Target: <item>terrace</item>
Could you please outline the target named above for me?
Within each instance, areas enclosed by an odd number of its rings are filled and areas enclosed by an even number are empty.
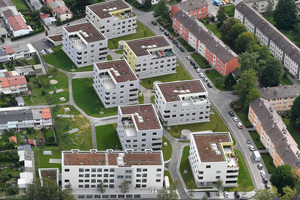
[[[130,18],[135,16],[137,15],[130,10],[127,11],[125,11],[120,13],[120,12],[113,14],[112,14],[114,17],[114,21],[118,21],[123,19]]]
[[[77,35],[70,35],[69,38],[70,40],[76,48],[77,50],[81,50],[86,49],[86,45],[85,44],[80,37],[76,34]]]
[[[124,128],[126,136],[129,137],[135,137],[137,136],[137,132],[134,126],[133,120],[130,118],[123,118],[122,120],[122,124]]]
[[[104,73],[99,73],[99,77],[101,82],[105,88],[107,90],[116,89],[116,86],[112,79],[110,74],[108,73],[110,72],[102,72]]]
[[[232,146],[223,146],[223,148],[225,155],[228,165],[227,166],[228,168],[239,167],[237,163],[235,155],[231,147]]]
[[[152,55],[152,59],[156,59],[166,57],[175,56],[175,53],[171,50],[173,49],[164,49],[166,50],[162,50],[150,51],[148,52]]]
[[[183,107],[184,106],[197,105],[202,105],[209,104],[210,102],[208,98],[204,95],[200,95],[198,96],[179,96],[182,102]]]

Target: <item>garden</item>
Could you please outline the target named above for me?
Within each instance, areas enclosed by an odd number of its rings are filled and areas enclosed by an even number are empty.
[[[107,125],[99,126],[95,127],[96,131],[97,147],[98,150],[102,150],[104,151],[108,149],[115,149],[122,150],[122,147],[116,130],[117,126],[117,124],[109,124]]]

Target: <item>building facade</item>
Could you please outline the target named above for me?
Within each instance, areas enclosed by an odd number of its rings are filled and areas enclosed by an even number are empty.
[[[120,106],[118,105],[136,104],[138,103],[139,81],[138,79],[128,64],[125,60],[115,60],[111,61],[97,63],[94,63],[94,70],[93,87],[105,107],[106,108]]]
[[[208,93],[200,80],[190,80],[188,81],[177,81],[173,82],[163,83],[156,84],[155,89],[155,107],[158,114],[163,124],[170,126],[185,124],[205,122],[209,122],[210,110],[210,106],[211,104],[208,98]]]
[[[173,46],[168,40],[165,36],[155,36],[151,37],[133,40],[127,41],[124,42],[124,52],[123,56],[127,61],[136,74],[139,79],[142,79],[176,73],[176,68],[177,64],[176,55],[173,50]]]
[[[234,52],[210,31],[199,21],[193,18],[187,13],[181,10],[173,15],[173,30],[177,33],[193,47],[201,56],[207,60],[212,67],[222,75],[225,76],[241,65],[238,62],[238,55]]]
[[[164,165],[163,156],[161,151],[139,151],[135,152],[131,151],[115,151],[111,150],[103,151],[92,150],[88,151],[71,150],[71,151],[62,151],[62,188],[67,189],[70,183],[72,187],[72,193],[76,199],[129,199],[152,198],[156,198],[158,193],[152,192],[157,189],[162,189],[163,185],[163,181]],[[122,193],[119,187],[125,180],[129,185],[129,191]],[[100,193],[96,186],[102,182],[105,189],[105,193]]]
[[[253,8],[258,12],[260,13],[264,13],[265,12],[268,5],[268,1],[266,0],[244,0],[245,4],[246,3]],[[279,0],[272,0],[273,4],[273,6],[272,10],[274,11],[277,5]],[[239,1],[235,1],[238,2],[242,0],[237,0]]]
[[[208,16],[208,11],[207,13],[208,8],[208,4],[206,0],[186,0],[188,1],[183,1],[171,7],[171,17],[180,10],[187,12],[193,16],[198,20],[198,19],[205,18]]]
[[[163,129],[161,125],[158,117],[152,104],[143,104],[141,105],[123,106],[119,106],[118,111],[118,126],[117,130],[120,141],[123,149],[143,150],[148,149],[158,150],[162,148],[162,143]]]
[[[100,30],[100,31],[105,37],[109,39],[126,35],[136,33],[136,16],[133,12],[132,7],[126,2],[122,0],[113,0],[115,1],[104,2],[87,6],[86,7],[86,19],[92,23],[93,23],[96,28]]]
[[[1,93],[6,94],[19,94],[28,91],[27,82],[25,76],[21,75],[22,76],[15,76],[0,78],[0,95]]]
[[[267,20],[254,9],[243,1],[240,1],[235,7],[235,12],[234,17],[240,20],[247,28],[249,32],[255,34],[260,41],[262,45],[268,45],[270,52],[274,57],[279,59],[287,70],[299,80],[299,76],[300,74],[299,70],[300,60],[300,49],[291,41]]]
[[[107,48],[108,42],[105,36],[102,35],[91,23],[87,22],[88,23],[76,24],[78,25],[67,26],[62,28],[63,38],[62,36],[63,41],[63,45],[62,49],[74,63],[78,67],[88,66],[100,61],[106,60],[107,54]]]
[[[274,109],[269,101],[261,98],[258,98],[249,104],[249,109],[248,118],[251,123],[254,127],[260,136],[260,140],[270,154],[273,160],[273,163],[276,167],[281,165],[288,164],[292,167],[296,166],[300,167],[300,152],[297,144],[287,129],[284,123],[281,118]]]
[[[190,143],[189,160],[194,179],[197,186],[199,187],[214,186],[218,180],[223,181],[223,187],[236,187],[238,178],[239,170],[239,166],[235,154],[233,150],[233,142],[230,133],[214,133],[200,132],[196,132],[191,134]]]
[[[36,53],[35,48],[31,45],[33,44],[27,43],[29,44],[6,45],[0,47],[0,62],[6,62],[11,61],[12,58],[14,60],[19,59],[26,59],[30,57],[30,56],[34,56]]]

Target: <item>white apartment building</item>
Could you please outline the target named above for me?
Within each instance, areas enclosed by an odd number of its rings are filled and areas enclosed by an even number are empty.
[[[156,84],[155,89],[156,96],[155,101],[155,107],[159,117],[161,118],[163,124],[169,126],[194,123],[207,122],[211,120],[209,119],[210,113],[210,106],[211,104],[208,98],[208,93],[201,81],[202,80],[196,79],[198,80],[180,81],[170,82],[166,83],[162,83]]]
[[[247,27],[248,31],[256,35],[260,41],[262,45],[267,45],[269,48],[272,55],[280,60],[285,68],[293,75],[299,80],[300,73],[299,69],[300,61],[300,49],[291,41],[261,15],[257,11],[247,4],[242,1],[235,6],[235,12],[234,17],[238,19]]]
[[[176,73],[176,68],[177,64],[176,55],[173,50],[173,46],[165,36],[155,36],[151,37],[133,40],[127,41],[124,42],[124,52],[123,56],[127,61],[136,74],[139,79],[143,79],[158,76],[166,75]]]
[[[155,111],[153,104],[142,104],[144,105],[120,106],[118,108],[118,125],[117,130],[120,141],[123,149],[143,150],[148,149],[158,150],[162,148],[162,143],[163,129],[161,125],[158,117]]]
[[[163,185],[164,165],[163,156],[161,151],[154,151],[150,150],[146,151],[115,151],[111,150],[103,151],[98,151],[94,149],[89,151],[81,151],[77,150],[65,151],[62,152],[62,189],[68,188],[70,183],[72,187],[72,193],[76,199],[129,199],[152,198],[156,198],[158,194],[153,191],[162,189]],[[129,185],[129,191],[126,193],[122,193],[119,187],[125,180]],[[101,182],[104,184],[105,189],[105,193],[100,193],[96,186]]]
[[[136,33],[136,16],[133,12],[132,7],[126,2],[122,0],[114,0],[112,1],[104,2],[87,6],[86,7],[86,19],[92,23],[97,27],[105,37],[109,39],[118,37],[130,34]]]
[[[268,0],[244,0],[244,2],[248,4],[248,5],[253,7],[254,9],[260,13],[264,13],[265,12],[268,5]],[[272,10],[275,10],[276,7],[279,1],[280,0],[272,0],[273,4],[274,4]],[[237,3],[243,0],[237,0],[236,3]]]
[[[105,108],[114,107],[121,105],[134,104],[138,103],[139,80],[138,79],[128,64],[125,60],[115,60],[109,61],[104,62],[94,63],[94,70],[93,87],[101,100]]]
[[[235,155],[233,149],[233,142],[230,133],[226,132],[222,133],[202,132],[196,132],[191,134],[190,143],[189,160],[191,168],[195,182],[198,187],[202,187],[215,185],[216,181],[220,179],[223,181],[223,187],[236,187],[238,178],[239,170],[239,166]]]
[[[91,65],[96,62],[98,62],[102,60],[106,60],[107,52],[107,41],[106,37],[101,34],[90,22],[69,26],[63,27],[62,31],[63,35],[62,40],[63,38],[63,45],[62,49],[74,63],[77,67],[81,67]]]

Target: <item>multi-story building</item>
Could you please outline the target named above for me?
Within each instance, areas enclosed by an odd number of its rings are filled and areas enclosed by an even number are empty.
[[[63,27],[62,31],[63,35],[63,45],[62,49],[74,63],[77,67],[81,67],[91,65],[96,62],[98,62],[102,60],[106,60],[107,52],[107,41],[106,37],[101,34],[91,23],[87,22],[85,23]]]
[[[253,7],[254,9],[260,13],[262,13],[266,12],[266,9],[268,5],[268,0],[244,0],[244,2],[248,4],[248,5]],[[277,5],[279,0],[272,0],[273,4],[273,6],[272,10],[276,10],[275,9]],[[236,3],[237,3],[243,0],[237,0]]]
[[[247,28],[249,32],[255,34],[260,41],[261,45],[267,45],[272,55],[280,60],[285,68],[293,75],[299,80],[300,70],[299,72],[300,58],[300,49],[291,41],[267,20],[254,9],[243,1],[240,1],[235,7],[235,12],[234,17],[240,20]]]
[[[6,94],[17,94],[28,91],[27,82],[25,76],[21,75],[22,76],[15,76],[0,78],[0,95],[1,93]]]
[[[197,19],[206,18],[208,15],[208,11],[207,13],[208,8],[208,4],[206,0],[186,0],[188,1],[183,1],[171,7],[171,17],[180,10],[187,12],[193,16]]]
[[[62,151],[62,185],[63,189],[68,188],[70,183],[72,187],[72,193],[76,199],[129,199],[152,198],[156,198],[158,193],[153,190],[162,189],[163,185],[164,165],[163,156],[161,151],[154,151],[150,150],[146,151],[115,151],[111,150],[103,151],[92,150],[88,151],[71,150],[71,151]],[[125,180],[129,185],[129,191],[122,193],[119,187]],[[100,193],[96,186],[102,182],[105,189],[105,193]]]
[[[163,129],[161,125],[158,117],[152,104],[142,104],[144,105],[119,106],[118,111],[118,126],[117,130],[120,141],[123,149],[143,150],[148,149],[158,150],[162,148],[162,143]]]
[[[237,162],[237,159],[233,150],[233,142],[231,136],[229,132],[220,133],[202,132],[191,133],[189,156],[189,160],[191,168],[195,182],[198,187],[202,187],[215,185],[216,181],[220,180],[223,181],[223,187],[236,187],[238,178],[239,170],[239,166]]]
[[[173,27],[174,31],[181,35],[181,37],[187,41],[202,57],[206,59],[213,68],[218,71],[221,75],[225,76],[241,65],[238,62],[238,55],[234,52],[227,46],[223,42],[204,26],[201,22],[197,20],[192,18],[189,14],[181,10],[180,10],[175,14],[173,16]]]
[[[139,79],[143,79],[158,76],[166,75],[176,73],[177,62],[175,53],[173,51],[173,46],[168,40],[165,36],[155,36],[151,37],[133,40],[127,41],[124,42],[124,57],[127,61],[136,74]]]
[[[159,3],[159,0],[151,0],[151,5],[155,5],[155,4]],[[137,2],[143,5],[144,5],[145,1],[146,0],[137,0]]]
[[[125,60],[114,60],[112,61],[94,63],[94,70],[93,87],[101,100],[103,104],[106,108],[120,106],[118,105],[137,104],[138,102],[139,81],[138,79],[128,64]]]
[[[207,122],[211,120],[209,119],[210,113],[210,106],[211,104],[208,98],[208,93],[203,85],[200,80],[191,80],[187,81],[177,81],[173,82],[163,83],[156,84],[155,91],[156,95],[155,102],[155,107],[159,117],[161,118],[162,123],[168,126],[193,123]]]
[[[271,104],[273,108],[277,111],[289,111],[291,108],[293,104],[293,102],[297,96],[297,93],[295,89],[295,86],[290,86],[284,85],[286,86],[269,87],[263,88],[259,90],[262,98],[268,100]]]
[[[132,7],[126,2],[122,0],[112,0],[114,1],[109,1],[96,4],[90,5],[86,7],[86,19],[92,23],[93,23],[95,27],[100,30],[102,34],[109,39],[126,35],[136,33],[136,16],[133,12]]]
[[[260,140],[270,154],[273,159],[273,163],[276,167],[281,165],[288,164],[292,167],[296,166],[300,168],[300,155],[298,145],[290,134],[281,118],[274,109],[269,101],[261,98],[258,98],[249,104],[249,109],[248,118],[251,123],[254,127],[260,136]]]

